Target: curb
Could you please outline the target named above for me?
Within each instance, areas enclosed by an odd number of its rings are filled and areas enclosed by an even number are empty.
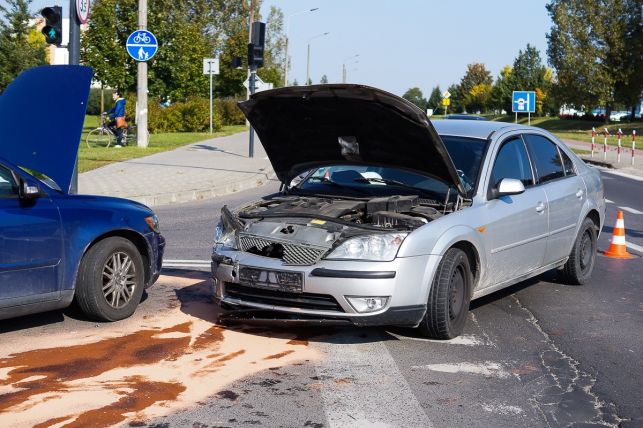
[[[264,173],[258,173],[253,176],[243,180],[206,189],[198,189],[152,195],[129,197],[124,198],[135,201],[151,207],[212,199],[228,195],[233,193],[263,186],[269,181],[278,179],[275,172],[271,171]]]
[[[606,168],[613,169],[618,169],[612,163],[605,161],[597,160],[590,157],[589,158],[584,156],[585,155],[581,155],[580,158],[586,163],[599,166]]]

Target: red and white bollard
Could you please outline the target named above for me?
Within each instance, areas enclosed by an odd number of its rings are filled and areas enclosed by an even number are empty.
[[[608,128],[604,128],[603,134],[604,136],[603,155],[603,159],[605,162],[607,155],[607,144],[608,136],[610,136],[609,131],[606,129]]]
[[[592,159],[594,157],[595,143],[595,138],[597,134],[595,129],[593,126],[591,134],[592,135],[591,140],[591,155]]]
[[[631,164],[633,167],[634,163],[635,149],[635,144],[636,132],[634,129],[632,132],[632,141],[631,160]]]
[[[621,161],[621,140],[623,133],[621,129],[619,127],[617,134],[617,140],[618,144],[617,153],[617,162],[620,163]]]

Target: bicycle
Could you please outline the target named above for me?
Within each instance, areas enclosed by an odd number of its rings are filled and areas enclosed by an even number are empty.
[[[147,44],[151,42],[151,40],[149,36],[146,33],[140,32],[133,38],[134,43],[142,43],[140,42]]]
[[[88,133],[86,137],[86,144],[88,148],[92,148],[101,147],[108,148],[116,137],[113,131],[108,125],[109,122],[105,113],[100,114],[100,125]],[[126,145],[133,145],[137,140],[137,129],[136,124],[123,128],[122,141],[124,141]]]

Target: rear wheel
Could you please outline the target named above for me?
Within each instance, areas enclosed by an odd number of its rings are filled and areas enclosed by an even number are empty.
[[[141,299],[144,289],[144,270],[142,258],[138,250],[129,240],[119,237],[110,237],[96,243],[83,257],[79,271],[75,295],[78,305],[87,316],[93,319],[104,321],[114,321],[126,318],[132,315]]]
[[[110,146],[112,139],[112,133],[104,128],[98,128],[89,132],[86,137],[86,144],[88,148],[106,148]]]
[[[435,339],[451,339],[460,335],[464,328],[469,307],[473,279],[467,254],[458,248],[451,248],[445,254],[439,265],[432,282],[427,304],[427,312],[419,327],[420,334]]]
[[[597,248],[596,226],[590,218],[586,218],[583,222],[573,246],[568,260],[562,269],[562,277],[565,282],[575,285],[583,285],[590,279],[595,264]]]

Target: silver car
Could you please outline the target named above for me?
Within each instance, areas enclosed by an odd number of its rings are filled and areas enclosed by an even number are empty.
[[[496,122],[454,120],[430,122],[424,113],[408,101],[378,89],[356,85],[323,85],[277,89],[256,94],[239,105],[257,132],[282,186],[280,193],[232,210],[224,206],[216,233],[211,266],[216,298],[225,306],[255,319],[347,323],[359,326],[396,325],[416,327],[430,338],[449,339],[462,333],[470,301],[555,268],[570,284],[583,284],[590,278],[595,262],[597,237],[604,222],[605,205],[601,177],[551,134],[539,128]]]

